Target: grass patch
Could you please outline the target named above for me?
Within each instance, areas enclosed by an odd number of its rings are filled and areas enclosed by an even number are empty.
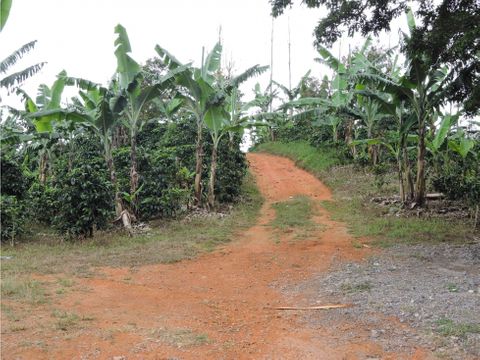
[[[450,283],[448,284],[447,285],[447,290],[450,292],[456,292],[454,293],[458,292],[458,286],[456,284]]]
[[[67,331],[72,330],[78,327],[81,320],[81,319],[77,314],[64,311],[56,310],[52,311],[52,315],[56,320],[55,324],[55,328],[56,330]]]
[[[397,243],[411,244],[425,242],[435,243],[448,241],[461,243],[470,242],[473,235],[471,227],[466,221],[416,217],[398,217],[387,214],[390,209],[371,203],[370,199],[375,196],[390,196],[398,193],[395,173],[391,172],[387,173],[384,178],[384,183],[380,189],[375,184],[375,177],[367,168],[358,168],[351,164],[343,165],[334,148],[315,148],[305,142],[299,142],[285,143],[276,142],[258,145],[254,151],[266,152],[291,158],[301,167],[317,176],[328,186],[333,190],[335,202],[327,201],[323,202],[323,206],[328,210],[333,219],[344,223],[351,234],[357,237],[368,237],[374,240],[373,244],[380,247],[387,247]]]
[[[98,233],[95,238],[82,241],[72,242],[61,241],[57,238],[46,236],[49,230],[43,232],[41,237],[14,247],[3,246],[2,255],[11,257],[11,259],[2,261],[2,277],[8,281],[5,289],[7,293],[11,292],[28,291],[28,285],[26,290],[7,290],[12,288],[12,277],[17,274],[36,273],[52,274],[61,273],[83,277],[93,276],[95,267],[101,266],[122,267],[128,266],[133,267],[147,264],[164,263],[171,263],[196,256],[199,252],[210,251],[220,244],[227,243],[238,229],[250,227],[255,221],[263,200],[255,184],[253,176],[248,174],[243,185],[243,197],[233,208],[228,215],[221,217],[202,217],[185,220],[157,221],[151,223],[152,231],[133,237],[128,237],[123,231]],[[67,279],[61,279],[58,284],[63,288],[72,286],[73,282]],[[32,283],[30,287],[39,286]]]
[[[163,328],[161,329],[156,329],[152,331],[151,335],[156,337],[162,342],[168,345],[173,346],[179,348],[195,346],[206,344],[211,342],[207,334],[200,334],[196,333],[189,329],[167,329]]]
[[[317,175],[335,165],[337,165],[341,162],[335,149],[331,148],[324,148],[320,151],[312,146],[307,142],[300,141],[298,142],[289,143],[277,142],[265,143],[257,145],[254,150],[258,152],[265,152],[290,158],[300,167],[305,169]]]
[[[351,200],[344,200],[340,199],[334,202],[326,201],[321,204],[330,212],[333,220],[340,221],[346,225],[352,235],[358,237],[368,237],[374,239],[373,244],[379,247],[389,247],[396,243],[411,244],[415,244],[424,242],[437,243],[448,241],[453,242],[468,242],[471,235],[471,230],[462,222],[455,223],[440,219],[409,217],[408,218],[402,217],[386,216],[381,209],[370,203],[358,193]]]
[[[72,287],[75,283],[72,279],[66,278],[59,278],[57,281],[58,284],[63,287]]]
[[[42,286],[40,282],[32,279],[20,278],[16,276],[6,278],[2,279],[1,284],[1,291],[2,299],[14,300],[29,303],[35,305],[42,304],[46,302],[45,290]]]
[[[372,287],[371,283],[367,282],[362,282],[364,283],[354,284],[342,284],[341,286],[341,290],[345,293],[349,294],[361,292],[369,291],[373,288]]]
[[[456,323],[449,319],[445,318],[436,321],[437,327],[437,331],[444,336],[454,336],[464,338],[468,333],[480,334],[480,324],[470,323],[471,324],[460,323]]]
[[[56,330],[67,331],[76,329],[81,327],[81,322],[89,321],[93,321],[94,317],[86,315],[80,316],[78,314],[71,312],[55,309],[52,312],[52,317],[56,319],[54,326]]]
[[[306,196],[298,196],[286,201],[274,203],[272,206],[276,213],[276,218],[269,224],[274,227],[281,230],[285,230],[291,228],[304,228],[308,229],[312,228],[315,224],[312,220],[313,208],[312,200]]]

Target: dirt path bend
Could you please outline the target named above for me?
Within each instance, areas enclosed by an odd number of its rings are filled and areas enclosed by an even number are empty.
[[[422,359],[427,357],[420,351],[412,350],[411,355],[386,353],[366,335],[370,329],[355,328],[355,324],[345,324],[345,329],[310,328],[299,320],[296,312],[272,310],[271,307],[287,305],[308,305],[303,298],[287,299],[280,292],[282,286],[292,285],[317,273],[327,271],[332,261],[359,259],[368,254],[369,249],[355,249],[344,227],[330,220],[323,210],[314,218],[325,228],[302,239],[290,240],[294,234],[286,233],[277,241],[269,224],[275,215],[271,207],[273,202],[286,200],[295,195],[304,194],[315,200],[327,200],[331,198],[331,192],[312,175],[295,167],[291,160],[264,154],[249,154],[248,158],[260,189],[266,200],[256,225],[238,236],[232,243],[216,251],[193,260],[167,265],[145,266],[132,273],[129,269],[102,269],[103,277],[76,280],[85,290],[65,295],[58,306],[91,319],[86,327],[71,330],[64,335],[43,329],[24,334],[8,334],[3,336],[3,359],[304,359]],[[355,332],[354,340],[348,344],[337,342],[335,333],[346,330]],[[27,340],[31,345],[24,346],[20,343]]]

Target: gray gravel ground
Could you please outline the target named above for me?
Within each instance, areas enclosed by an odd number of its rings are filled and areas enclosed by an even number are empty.
[[[460,360],[469,359],[480,359],[480,243],[458,245],[452,244],[429,244],[397,246],[386,250],[361,263],[336,264],[331,272],[319,275],[294,287],[284,288],[285,293],[290,296],[298,294],[309,294],[308,303],[321,303],[336,302],[354,304],[352,308],[306,314],[304,320],[312,326],[324,326],[334,328],[340,322],[346,321],[370,330],[370,337],[381,344],[388,351],[400,350],[407,351],[419,346],[433,351],[439,358]],[[347,341],[356,332],[341,334],[341,340]],[[385,318],[393,317],[399,321],[389,321]]]

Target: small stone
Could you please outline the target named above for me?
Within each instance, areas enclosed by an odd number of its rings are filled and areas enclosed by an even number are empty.
[[[379,331],[375,330],[371,330],[371,337],[373,338],[377,338],[379,335]]]
[[[472,293],[473,295],[474,291],[475,290],[470,289],[469,291],[468,289],[468,293]]]

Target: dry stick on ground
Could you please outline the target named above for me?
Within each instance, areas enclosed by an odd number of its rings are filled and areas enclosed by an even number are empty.
[[[333,304],[331,305],[314,306],[300,307],[291,307],[287,306],[281,307],[265,307],[265,309],[280,310],[324,310],[340,308],[345,308],[353,306],[350,304]]]

